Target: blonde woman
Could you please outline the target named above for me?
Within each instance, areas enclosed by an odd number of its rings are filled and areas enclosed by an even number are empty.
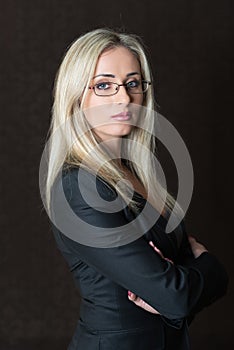
[[[181,216],[181,209],[159,181],[154,160],[156,149],[154,133],[155,126],[152,76],[142,43],[138,37],[105,29],[98,29],[85,34],[74,41],[67,51],[56,77],[53,112],[51,125],[46,188],[46,205],[51,218],[54,235],[58,246],[66,260],[81,294],[80,313],[77,328],[67,349],[72,350],[124,350],[189,349],[188,326],[196,312],[225,294],[227,286],[227,277],[224,267],[204,246],[186,234],[183,221],[170,233],[166,233],[165,228],[173,207],[177,216]],[[63,200],[63,193],[71,210],[70,214]],[[156,222],[151,222],[152,217],[157,218]],[[148,212],[143,212],[148,204]]]

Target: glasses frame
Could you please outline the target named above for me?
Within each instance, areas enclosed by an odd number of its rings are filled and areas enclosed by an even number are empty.
[[[129,89],[127,83],[120,84],[113,82],[107,82],[116,85],[116,92],[108,95],[103,95],[97,94],[95,89],[98,84],[101,84],[99,83],[98,83],[92,86],[89,86],[89,89],[92,89],[94,92],[96,96],[103,97],[107,97],[116,95],[118,93],[121,86],[124,86],[127,92],[131,94],[143,94],[147,91],[149,87],[152,83],[150,81],[142,80],[141,83],[147,83],[147,87],[145,91],[141,92],[129,92],[130,88]]]

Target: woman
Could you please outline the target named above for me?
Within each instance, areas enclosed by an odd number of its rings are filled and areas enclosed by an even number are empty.
[[[69,47],[60,68],[56,80],[51,133],[46,194],[48,211],[53,219],[53,232],[58,245],[68,264],[81,295],[80,315],[77,328],[68,349],[72,350],[119,349],[124,350],[189,349],[188,324],[198,311],[226,293],[227,277],[224,267],[204,246],[186,234],[183,221],[168,235],[165,229],[173,207],[177,216],[181,216],[181,209],[160,183],[155,173],[156,166],[153,160],[156,153],[154,130],[155,124],[152,111],[154,107],[152,79],[148,62],[141,41],[135,36],[118,33],[108,29],[97,29],[82,36]],[[64,206],[60,206],[63,193],[78,221],[74,225]],[[150,216],[141,215],[148,204]],[[157,221],[147,226],[152,216],[157,217]]]

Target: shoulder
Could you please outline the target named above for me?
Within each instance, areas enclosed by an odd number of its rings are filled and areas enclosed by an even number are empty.
[[[109,184],[104,181],[98,176],[84,169],[76,167],[62,170],[56,180],[56,183],[53,190],[53,196],[52,207],[54,215],[53,217],[56,223],[59,222],[61,226],[66,226],[61,232],[77,231],[89,234],[90,230],[96,234],[98,229],[118,227],[124,225],[128,222],[124,208],[124,204],[122,198],[118,196],[114,189],[109,186]]]
[[[107,201],[113,201],[117,197],[117,193],[115,189],[97,174],[94,173],[86,169],[76,166],[78,167],[67,167],[63,168],[62,173],[61,180],[63,189],[66,197],[69,202],[75,196],[77,200],[77,196],[82,197],[89,194],[96,195]]]
[[[97,174],[95,174],[88,170],[78,167],[74,167],[62,171],[60,191],[62,191],[71,209],[81,218],[92,225],[98,222],[100,227],[105,227],[118,226],[120,222],[125,224],[126,219],[125,214],[126,214],[124,209],[126,205],[121,197],[112,186],[111,186]]]

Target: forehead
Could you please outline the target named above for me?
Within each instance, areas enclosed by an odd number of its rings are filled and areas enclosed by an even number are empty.
[[[140,65],[138,60],[134,54],[128,49],[124,47],[116,47],[118,48],[113,48],[103,52],[98,59],[95,71],[95,75],[105,73],[111,73],[115,75],[126,75],[126,74],[131,72],[136,71],[140,73]]]

